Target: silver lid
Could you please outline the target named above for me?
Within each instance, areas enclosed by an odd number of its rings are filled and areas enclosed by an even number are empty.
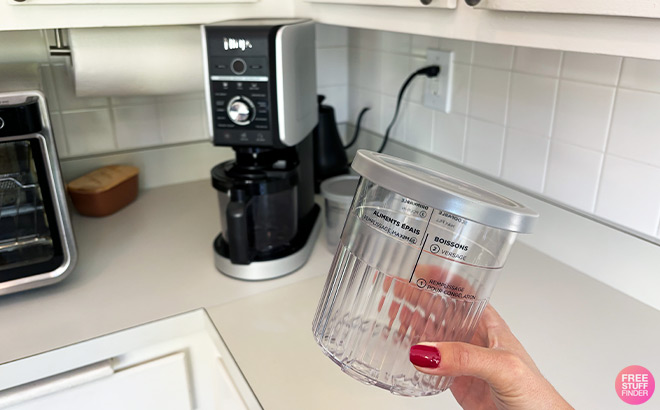
[[[398,158],[365,150],[358,150],[351,167],[362,176],[383,187],[427,205],[488,226],[521,233],[530,233],[539,214],[525,206],[500,195],[471,184]]]

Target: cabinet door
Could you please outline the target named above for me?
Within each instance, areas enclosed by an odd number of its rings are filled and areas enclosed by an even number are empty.
[[[468,4],[480,9],[511,11],[556,13],[575,14],[602,15],[642,17],[660,18],[660,0],[465,0]]]
[[[304,0],[313,3],[323,3],[346,4],[352,4],[376,6],[386,6],[409,7],[421,7],[442,8],[455,9],[456,7],[457,0]]]
[[[188,373],[186,367],[186,356],[181,352],[176,354],[138,365],[112,375],[77,386],[70,386],[63,384],[61,389],[44,396],[12,406],[10,410],[38,410],[42,409],[57,410],[86,409],[105,410],[121,409],[126,410],[157,409],[168,410],[190,410],[193,399],[188,382]],[[69,375],[62,375],[58,378],[63,378]],[[48,388],[39,386],[43,389]]]
[[[141,410],[145,409],[174,410],[200,409],[255,410],[261,407],[205,312],[198,310],[121,331],[19,360],[0,365],[0,409],[23,410],[116,410]]]
[[[53,5],[57,4],[84,5],[109,5],[132,4],[175,4],[216,3],[254,3],[260,0],[8,0],[9,4],[17,6],[38,5]]]

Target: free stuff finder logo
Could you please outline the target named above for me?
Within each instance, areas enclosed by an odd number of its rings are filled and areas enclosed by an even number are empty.
[[[629,404],[636,405],[642,404],[649,400],[653,394],[655,389],[655,381],[650,371],[641,366],[634,365],[624,368],[617,376],[615,386],[616,391],[621,400]]]

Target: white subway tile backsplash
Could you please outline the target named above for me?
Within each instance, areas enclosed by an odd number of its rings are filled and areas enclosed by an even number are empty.
[[[380,50],[381,44],[382,31],[365,29],[351,28],[349,32],[349,46],[358,48],[366,50]]]
[[[452,109],[449,114],[424,107],[421,101],[427,78],[416,78],[407,93],[391,137],[397,140],[536,192],[643,232],[660,236],[660,195],[655,188],[660,183],[660,62],[598,55],[486,44],[457,40],[317,24],[318,92],[327,95],[326,103],[334,106],[337,122],[354,121],[364,105],[372,108],[364,117],[364,128],[383,134],[391,120],[400,86],[413,70],[426,64],[427,48],[454,51],[454,69]],[[75,94],[68,58],[49,58],[44,32],[0,32],[0,63],[40,63],[40,73],[36,76],[47,96],[56,141],[62,158],[106,153],[118,150],[207,139],[203,96],[199,93],[160,97],[146,96],[78,98]]]
[[[39,66],[37,63],[10,63],[8,64],[0,64],[0,90],[7,92],[11,91],[36,90],[43,89]]]
[[[550,197],[558,200],[576,208],[589,212],[593,212],[599,178],[602,166],[603,154],[595,151],[558,141],[552,141],[548,163],[544,193]]]
[[[562,72],[561,76],[567,79],[609,85],[616,85],[618,80],[622,59],[621,57],[610,56],[595,54],[568,52],[564,53]]]
[[[397,96],[400,89],[406,79],[411,74],[410,63],[410,57],[397,54],[387,53],[382,53],[380,63],[382,70],[381,84],[379,89],[384,95]]]
[[[43,89],[42,89],[45,95],[49,111],[52,112],[59,112],[60,109],[55,86],[53,78],[52,69],[50,65],[44,64],[39,67],[39,68]]]
[[[317,48],[340,47],[348,47],[348,33],[349,29],[346,27],[318,23],[315,25],[316,33],[316,42]]]
[[[207,138],[205,123],[203,115],[204,109],[204,101],[201,99],[186,99],[178,100],[174,98],[160,97],[157,106],[160,128],[160,136],[163,143],[168,144],[193,141],[199,141]]]
[[[436,37],[425,36],[419,35],[413,35],[412,37],[411,48],[410,52],[413,56],[425,58],[427,54],[427,49],[439,49],[441,39]]]
[[[410,103],[406,127],[406,143],[411,146],[429,153],[432,149],[433,137],[433,115],[434,111],[420,104]]]
[[[476,65],[507,70],[511,70],[513,62],[514,52],[514,47],[510,46],[484,43],[475,43],[474,48],[473,63]]]
[[[476,119],[470,119],[467,126],[466,143],[465,164],[475,169],[496,177],[500,175],[505,127]]]
[[[109,110],[106,108],[93,110],[62,113],[62,118],[66,135],[69,156],[79,156],[114,151],[117,147],[114,136],[112,123]]]
[[[502,167],[502,178],[513,183],[536,192],[542,192],[544,180],[550,140],[548,138],[531,135],[525,132],[508,128],[505,143]]]
[[[205,95],[203,91],[199,91],[197,92],[192,92],[179,94],[175,94],[156,96],[157,102],[171,101],[194,100],[204,99]]]
[[[412,37],[410,34],[397,33],[393,32],[382,32],[380,39],[380,50],[393,53],[406,54],[410,53]]]
[[[468,112],[469,93],[470,87],[471,66],[460,63],[455,63],[453,70],[453,83],[452,98],[451,111],[462,114],[467,114]]]
[[[604,151],[606,142],[615,92],[615,87],[604,86],[593,84],[562,80],[560,83],[553,130],[553,138],[557,139],[595,150]]]
[[[151,104],[155,104],[157,102],[157,98],[154,96],[127,96],[123,97],[111,97],[110,100],[112,105],[116,107],[117,106],[147,105]]]
[[[472,67],[469,97],[469,105],[468,114],[472,117],[478,118],[500,124],[505,123],[509,85],[510,72],[506,71],[480,67]]]
[[[347,122],[349,119],[348,115],[349,109],[347,102],[349,101],[348,90],[348,85],[341,85],[343,86],[321,87],[318,88],[318,94],[325,96],[324,104],[334,107],[336,120],[339,123]],[[352,109],[350,113],[354,113]]]
[[[361,60],[360,62],[361,49],[352,47],[348,49],[348,79],[347,83],[352,86],[359,86],[361,81]]]
[[[66,139],[66,135],[64,129],[62,121],[61,114],[57,113],[50,113],[50,119],[52,130],[51,130],[54,137],[59,159],[60,158],[67,158],[69,155],[68,147]]]
[[[617,93],[613,115],[608,148],[608,152],[640,162],[643,162],[660,167],[660,94],[623,89],[619,89]]]
[[[539,49],[523,47],[516,48],[513,70],[530,74],[545,75],[555,77],[559,75],[562,54],[561,51]]]
[[[157,110],[155,105],[138,105],[136,106],[126,106],[113,108],[113,111],[117,144],[119,149],[131,149],[162,144],[159,127]]]
[[[608,155],[605,161],[596,209],[596,214],[602,217],[650,235],[656,235],[660,216],[660,168]]]
[[[381,79],[388,67],[383,67],[383,53],[379,51],[365,50],[360,50],[358,57],[359,64],[358,71],[358,81],[353,85],[370,90],[380,93],[382,80]],[[404,64],[403,62],[398,61],[394,64]]]
[[[629,158],[633,164],[646,163],[660,168],[660,114],[660,75],[655,75],[659,63],[645,60],[626,59],[624,65],[621,57],[497,45],[412,35],[407,49],[408,37],[393,33],[350,29],[349,34],[349,58],[348,83],[380,96],[379,128],[382,135],[390,121],[400,83],[415,69],[426,63],[426,51],[430,48],[454,51],[454,76],[451,114],[433,110],[431,150],[434,154],[518,185],[587,212],[595,212],[598,187],[602,176],[605,150],[615,156]],[[428,110],[421,105],[426,79],[416,79],[408,91],[392,138],[424,150],[430,148],[422,130],[428,127]],[[658,219],[642,213],[647,227],[653,225],[653,235],[658,233]],[[379,57],[381,71],[371,69],[375,56]],[[349,118],[357,116],[358,108],[354,102],[349,111]],[[368,83],[378,78],[378,87]]]
[[[473,52],[474,44],[477,44],[472,42],[452,39],[441,38],[439,44],[439,49],[454,52],[454,61],[458,63],[468,64],[472,64]]]
[[[33,30],[27,31],[0,31],[0,64],[11,63],[48,63],[46,44],[41,31]]]
[[[341,85],[345,85],[348,74],[348,52],[347,48],[326,48],[324,49],[318,49],[316,54],[317,82],[319,87],[323,87]]]
[[[434,111],[433,137],[432,150],[433,153],[443,158],[459,163],[463,162],[463,156],[465,144],[465,134],[467,123],[467,117],[460,114],[448,114],[438,111]]]
[[[358,116],[362,109],[366,107],[371,109],[364,115],[362,123],[363,128],[379,134],[381,130],[380,114],[381,110],[381,97],[379,93],[372,91],[357,88],[355,92],[351,92],[352,98],[350,103],[351,111],[349,118],[351,123],[356,124]]]
[[[619,85],[621,87],[651,91],[660,92],[660,61],[652,60],[629,58],[625,58],[623,62],[621,77]]]
[[[551,78],[517,73],[513,73],[512,78],[511,92],[509,100],[509,111],[507,125],[522,130],[545,136],[550,136],[553,111],[558,80]]]

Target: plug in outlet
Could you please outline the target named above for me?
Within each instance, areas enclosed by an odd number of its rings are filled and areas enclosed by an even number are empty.
[[[423,102],[424,106],[447,113],[451,112],[451,107],[453,75],[453,61],[454,53],[450,51],[427,49],[427,65],[432,65],[436,64],[440,66],[440,71],[439,75],[433,78],[426,78],[426,85],[424,91]]]

